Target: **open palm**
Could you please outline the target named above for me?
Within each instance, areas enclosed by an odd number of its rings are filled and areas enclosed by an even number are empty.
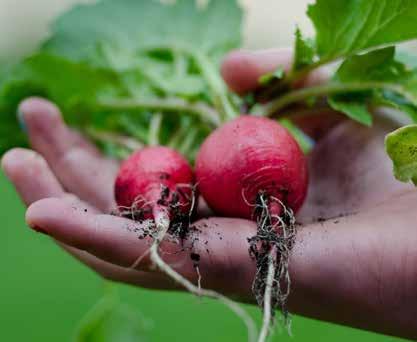
[[[381,119],[370,129],[345,121],[328,130],[310,157],[310,190],[307,202],[297,218],[304,225],[299,230],[290,265],[293,286],[289,304],[293,312],[326,320],[410,338],[417,338],[417,194],[412,187],[398,183],[393,179],[390,162],[384,151],[383,142],[384,135],[395,127],[395,123]],[[7,153],[2,160],[4,170],[28,207],[27,222],[35,230],[50,235],[70,253],[107,279],[155,289],[177,289],[176,285],[155,269],[148,259],[144,259],[136,270],[130,267],[149,247],[151,241],[137,238],[140,224],[107,214],[114,208],[113,183],[118,167],[116,162],[105,158],[91,145],[64,124],[58,109],[53,104],[40,99],[28,99],[20,107],[33,150],[15,149]],[[196,281],[198,277],[189,250],[200,255],[200,269],[203,287],[214,289],[245,302],[252,302],[251,285],[255,272],[255,266],[248,253],[247,238],[255,235],[256,227],[252,222],[229,218],[211,218],[198,221],[196,235],[182,247],[166,241],[162,246],[161,252],[165,261],[190,280]],[[290,60],[286,51],[267,51],[260,53],[233,53],[223,64],[223,74],[230,87],[239,93],[255,88],[259,76]],[[328,128],[328,120],[308,119],[301,125],[316,132]]]

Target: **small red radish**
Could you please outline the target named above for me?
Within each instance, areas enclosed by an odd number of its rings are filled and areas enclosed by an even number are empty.
[[[177,215],[189,215],[193,201],[193,191],[192,189],[194,178],[193,172],[187,160],[176,151],[166,147],[147,147],[135,153],[123,163],[118,174],[115,185],[115,196],[117,204],[121,208],[125,208],[126,212],[131,212],[143,219],[154,219],[157,225],[163,224],[169,226],[171,220],[175,220]]]
[[[241,116],[217,129],[206,139],[197,157],[196,166],[196,177],[201,195],[215,212],[222,215],[256,220],[258,228],[257,235],[249,239],[249,252],[256,261],[257,272],[253,284],[253,291],[259,305],[263,307],[264,315],[263,325],[258,341],[266,341],[276,308],[280,308],[286,322],[288,318],[286,303],[290,290],[290,279],[288,269],[290,252],[295,240],[295,220],[292,213],[300,209],[306,197],[308,186],[308,175],[306,158],[297,143],[287,130],[271,119],[252,116]]]
[[[143,220],[154,219],[156,231],[153,235],[154,241],[149,251],[151,261],[163,272],[169,277],[189,291],[197,296],[203,296],[219,300],[228,307],[244,321],[248,329],[250,340],[254,340],[255,325],[251,317],[233,301],[215,291],[207,290],[195,285],[178,273],[162,260],[158,252],[161,242],[169,230],[171,225],[175,224],[171,232],[181,239],[187,231],[190,220],[190,215],[193,210],[195,201],[195,194],[193,189],[194,175],[188,161],[174,150],[166,147],[147,147],[135,153],[122,164],[115,185],[115,193],[116,201],[123,213],[134,219]],[[137,259],[131,268],[137,268],[144,255]],[[198,265],[194,265],[198,270]]]
[[[307,166],[306,159],[297,143],[287,130],[273,120],[265,118],[252,116],[242,116],[237,119],[227,123],[212,133],[203,144],[197,157],[196,166],[196,177],[200,192],[211,208],[220,215],[250,219],[254,217],[254,206],[258,197],[261,193],[279,200],[295,212],[299,209],[305,200],[308,184]],[[281,207],[274,204],[270,209],[277,215],[281,215]]]

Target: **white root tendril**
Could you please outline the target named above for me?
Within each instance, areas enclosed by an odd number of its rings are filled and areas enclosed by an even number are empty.
[[[194,265],[198,276],[197,286],[177,272],[160,257],[159,250],[161,243],[169,232],[174,239],[181,232],[176,230],[170,232],[171,224],[169,216],[169,208],[157,204],[146,201],[142,196],[137,196],[131,208],[123,207],[119,207],[118,215],[128,217],[134,220],[138,217],[142,216],[145,208],[154,208],[153,212],[154,218],[152,228],[156,234],[151,232],[151,229],[146,233],[154,239],[150,248],[143,253],[133,264],[130,268],[135,270],[144,258],[149,255],[151,262],[170,278],[183,287],[191,293],[198,297],[206,297],[220,301],[239,317],[244,323],[247,329],[249,342],[255,342],[257,334],[256,324],[252,318],[242,307],[232,300],[225,296],[215,291],[201,288],[202,277],[198,265]],[[190,201],[190,208],[187,219],[189,226],[191,223],[192,215],[196,206],[195,187],[188,184],[177,184],[177,190],[183,188],[187,189],[192,188],[192,196],[187,196],[186,191],[183,195],[187,201]],[[185,205],[176,202],[176,206]],[[160,207],[155,210],[156,206]]]
[[[198,287],[178,273],[167,264],[163,260],[160,256],[158,251],[161,243],[168,232],[170,224],[168,216],[162,212],[160,216],[155,218],[155,222],[158,234],[154,237],[154,241],[150,249],[150,257],[152,262],[164,273],[177,283],[182,286],[191,293],[199,297],[205,297],[218,300],[225,305],[239,317],[240,317],[247,327],[248,335],[248,341],[251,342],[256,341],[257,328],[254,322],[250,315],[235,302],[223,295],[212,290],[204,289],[201,288],[201,276],[198,270],[199,278],[199,283]]]
[[[286,305],[290,293],[291,285],[291,281],[289,273],[289,262],[291,250],[294,244],[296,232],[295,225],[295,218],[293,212],[289,209],[277,198],[268,196],[264,193],[260,193],[258,197],[255,213],[258,227],[257,235],[250,239],[250,249],[252,257],[256,260],[257,266],[257,273],[253,285],[253,291],[258,303],[263,309],[263,322],[261,331],[258,337],[258,342],[265,342],[272,331],[272,327],[275,317],[275,310],[280,309],[282,316],[284,325],[291,336],[290,328],[291,320]],[[274,204],[278,204],[282,211],[279,215],[270,212]]]
[[[197,266],[195,267],[198,277],[198,288],[200,292],[202,288],[201,286],[201,282],[202,278],[199,268],[199,266]]]
[[[259,335],[258,342],[265,342],[268,337],[271,328],[272,314],[271,315],[272,310],[271,306],[272,298],[272,289],[274,285],[274,281],[276,266],[274,259],[273,253],[275,252],[275,248],[273,248],[272,252],[269,254],[267,279],[266,280],[266,284],[264,296],[263,317],[263,322],[260,334]]]

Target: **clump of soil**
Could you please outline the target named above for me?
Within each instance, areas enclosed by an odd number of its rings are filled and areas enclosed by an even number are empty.
[[[255,340],[256,328],[254,321],[239,305],[227,297],[215,291],[202,288],[201,283],[202,278],[200,272],[200,266],[201,256],[194,251],[194,243],[199,240],[199,229],[191,225],[192,217],[194,212],[196,199],[195,188],[192,188],[191,198],[188,198],[191,207],[187,214],[181,207],[184,203],[183,198],[187,199],[187,194],[178,188],[172,193],[167,187],[162,187],[160,197],[156,204],[161,206],[165,206],[170,214],[170,223],[168,229],[161,234],[161,230],[158,230],[157,224],[152,219],[152,205],[155,203],[148,203],[139,197],[130,208],[119,208],[115,215],[127,218],[133,220],[142,224],[150,222],[153,224],[146,224],[146,229],[142,232],[142,236],[153,237],[153,242],[148,252],[138,258],[131,268],[136,268],[144,256],[149,253],[151,261],[164,273],[173,280],[191,293],[197,296],[210,298],[218,300],[240,317],[247,327],[250,342]],[[165,263],[160,256],[158,251],[160,244],[163,239],[182,245],[181,252],[185,251],[184,241],[191,242],[191,246],[186,249],[190,251],[189,255],[198,276],[196,285],[178,273]]]
[[[160,197],[156,204],[167,208],[171,216],[169,228],[165,237],[166,240],[179,245],[181,248],[175,254],[190,250],[190,257],[194,264],[195,269],[199,267],[200,256],[193,252],[194,240],[199,240],[194,233],[193,236],[190,247],[185,247],[184,242],[191,234],[191,232],[195,233],[196,229],[192,227],[191,223],[194,212],[196,195],[195,188],[192,188],[191,197],[179,187],[172,193],[168,187],[162,186],[161,189]],[[117,212],[111,214],[132,220],[141,224],[142,228],[134,231],[139,234],[139,239],[144,239],[150,237],[154,239],[158,237],[158,229],[151,218],[152,216],[152,203],[147,203],[142,198],[137,198],[130,208],[120,207]],[[182,209],[183,203],[192,203],[191,207],[188,213],[184,213]]]
[[[167,208],[171,216],[169,231],[168,229],[169,238],[178,241],[183,241],[188,235],[190,229],[192,216],[195,208],[195,190],[193,187],[191,197],[189,196],[179,187],[174,191],[172,193],[168,187],[162,186],[160,197],[156,204]],[[131,207],[119,207],[117,211],[111,214],[132,220],[141,224],[148,220],[152,217],[152,209],[153,203],[148,203],[141,198],[137,198]],[[184,213],[181,207],[182,207],[184,202],[193,203],[188,213]],[[149,235],[154,238],[154,233]],[[156,226],[153,226],[155,231]]]
[[[289,312],[287,308],[287,300],[290,293],[291,283],[289,272],[289,262],[290,254],[295,242],[296,234],[296,227],[295,218],[293,212],[289,209],[278,199],[268,196],[266,193],[262,192],[258,194],[254,213],[257,223],[257,234],[253,237],[248,239],[249,245],[249,253],[256,263],[257,271],[253,284],[252,289],[259,306],[270,309],[269,315],[273,320],[277,309],[281,311],[285,325],[289,326],[290,320]],[[279,216],[272,214],[270,209],[272,205],[280,205],[283,213]],[[270,304],[266,306],[265,299],[268,292],[270,299]],[[270,288],[267,288],[268,282],[268,276],[271,281]],[[273,274],[270,273],[272,269]]]

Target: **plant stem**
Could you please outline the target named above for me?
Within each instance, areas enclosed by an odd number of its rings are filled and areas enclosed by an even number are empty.
[[[390,44],[384,44],[376,46],[366,49],[356,49],[352,51],[346,52],[339,54],[322,57],[318,60],[311,64],[306,66],[299,70],[294,70],[290,71],[284,79],[276,84],[267,88],[262,91],[260,97],[264,99],[270,99],[274,94],[276,92],[287,87],[291,88],[295,84],[308,76],[312,72],[317,69],[325,65],[331,64],[343,59],[347,59],[352,56],[356,55],[358,53],[365,53],[385,47],[392,45]]]
[[[331,95],[342,93],[360,91],[364,91],[372,89],[387,89],[396,92],[404,93],[404,89],[400,86],[394,84],[390,84],[379,82],[354,82],[350,83],[330,83],[323,85],[292,91],[271,102],[264,106],[264,116],[272,116],[281,110],[292,104],[308,99],[309,97],[313,97]]]
[[[119,135],[115,134],[111,132],[103,131],[98,130],[90,127],[85,130],[86,134],[92,138],[101,142],[110,142],[124,147],[132,151],[140,149],[144,147],[144,144],[135,139],[133,139],[127,136]]]
[[[175,72],[178,77],[180,77],[186,74],[188,67],[188,61],[181,50],[176,49],[175,48],[173,52],[174,58]]]
[[[327,64],[327,61],[323,60],[307,66],[302,69],[296,71],[292,70],[287,74],[283,80],[278,80],[273,84],[261,90],[257,97],[259,100],[267,101],[274,98],[276,94],[283,90],[292,88],[292,86],[302,79],[306,77],[309,73],[323,65]]]
[[[230,101],[228,97],[228,91],[224,82],[219,75],[219,72],[213,65],[206,55],[199,53],[191,52],[201,71],[205,77],[213,93],[214,93],[215,101],[219,111],[223,113],[225,121],[232,120],[238,116],[237,112]]]
[[[157,146],[160,144],[159,137],[162,120],[162,115],[161,113],[157,113],[152,116],[150,123],[148,138],[148,145],[151,146]]]
[[[176,54],[181,52],[191,57],[196,63],[207,82],[213,94],[216,108],[219,113],[223,113],[222,122],[236,118],[239,114],[228,97],[228,90],[222,78],[220,77],[219,72],[212,62],[204,53],[198,52],[187,46],[181,45],[174,45],[168,44],[166,45],[159,45],[151,46],[146,49],[149,51],[163,51],[165,50],[172,51]],[[216,122],[216,126],[219,126],[221,122]]]
[[[171,137],[167,145],[168,146],[174,149],[178,150],[178,147],[183,140],[187,137],[191,125],[189,123],[185,123],[179,127]]]
[[[195,141],[198,133],[196,129],[195,129],[190,132],[187,135],[184,139],[182,143],[177,148],[180,153],[186,156],[188,156],[190,152],[191,148],[195,146]]]
[[[198,102],[190,103],[179,98],[167,98],[163,99],[148,100],[136,99],[103,100],[96,103],[97,108],[102,110],[117,111],[157,110],[172,112],[179,112],[181,111],[193,114],[201,120],[213,127],[218,127],[221,123],[218,113],[204,103]]]

